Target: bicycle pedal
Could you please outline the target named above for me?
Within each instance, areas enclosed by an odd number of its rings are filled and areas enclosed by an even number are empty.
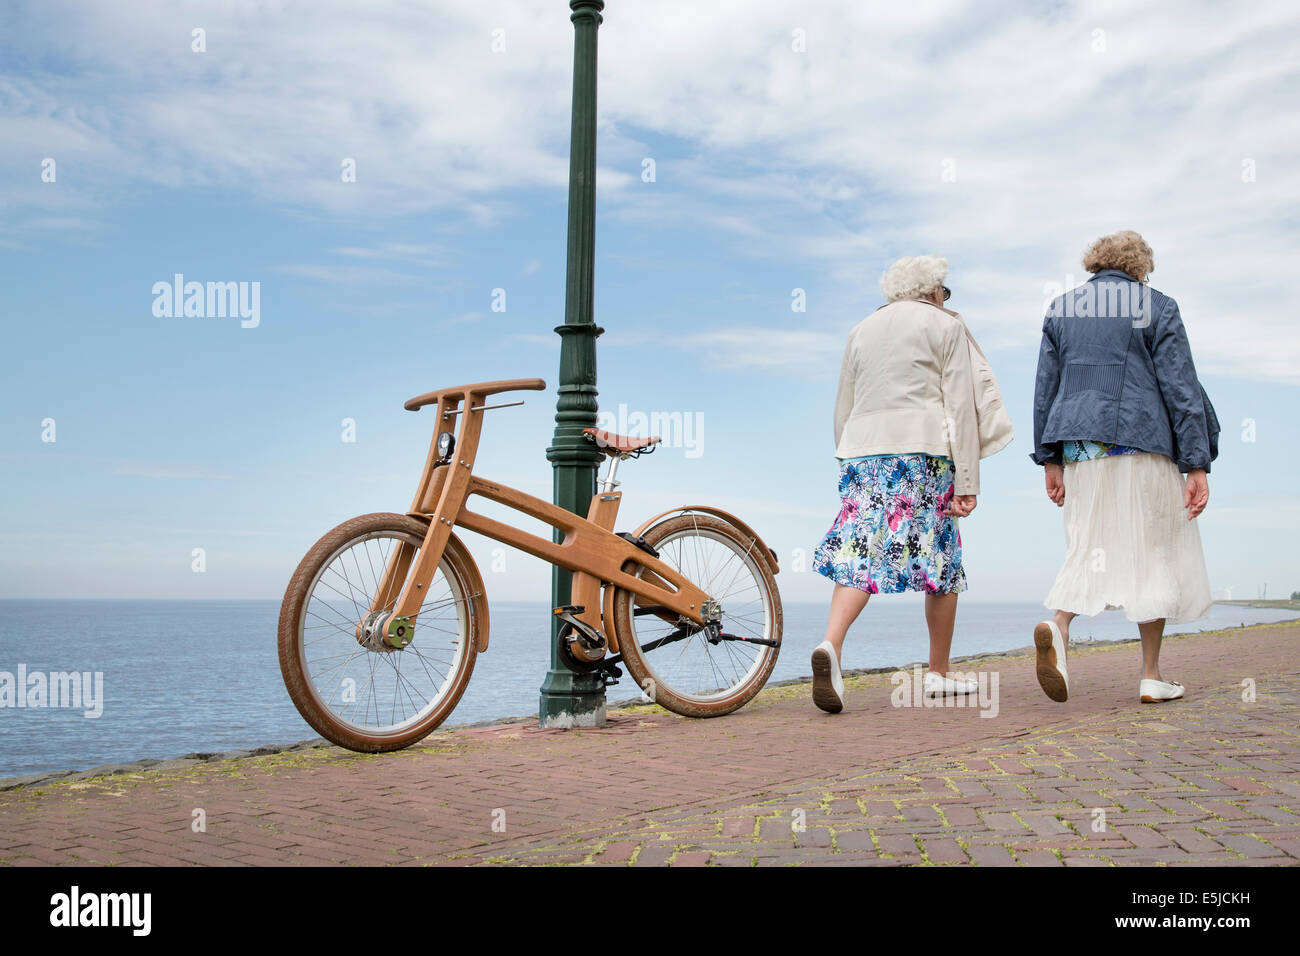
[[[566,605],[553,609],[553,615],[557,616],[561,616],[565,614],[581,614],[585,612],[585,607],[577,605]]]

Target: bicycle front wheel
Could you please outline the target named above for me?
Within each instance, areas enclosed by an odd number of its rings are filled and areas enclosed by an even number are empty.
[[[706,592],[721,606],[721,637],[711,638],[705,629],[682,635],[684,623],[671,614],[647,606],[631,592],[618,587],[614,597],[614,623],[623,660],[636,682],[651,699],[675,713],[693,717],[711,717],[729,714],[754,698],[768,678],[778,657],[782,628],[782,607],[773,576],[757,553],[753,542],[729,522],[707,514],[687,513],[661,521],[643,533],[646,541],[658,550],[660,559]]]
[[[406,569],[423,544],[427,524],[407,515],[371,514],[349,520],[325,535],[302,560],[287,588],[280,615],[278,641],[281,670],[288,692],[303,718],[328,741],[358,752],[396,751],[425,737],[453,711],[467,685],[476,659],[476,608],[484,597],[472,591],[471,558],[456,537],[450,539],[415,622],[413,640],[399,651],[366,634],[365,624],[376,614],[370,610],[389,561]]]

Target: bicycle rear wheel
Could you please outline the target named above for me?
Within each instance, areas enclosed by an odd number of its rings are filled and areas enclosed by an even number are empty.
[[[291,698],[304,719],[326,739],[356,752],[397,751],[425,737],[453,711],[467,685],[476,659],[476,608],[484,597],[471,589],[470,557],[456,537],[450,539],[416,620],[413,641],[399,650],[357,635],[357,625],[366,620],[383,571],[399,548],[414,556],[422,545],[428,524],[406,515],[371,514],[349,520],[325,535],[304,557],[287,587],[279,620],[278,646],[282,675]]]
[[[725,520],[710,515],[689,513],[666,519],[647,530],[642,537],[659,551],[659,558],[713,597],[721,605],[721,639],[711,640],[704,629],[676,637],[683,625],[672,612],[657,613],[631,592],[617,587],[614,597],[614,624],[622,657],[636,682],[653,701],[676,713],[693,717],[711,717],[729,714],[754,698],[770,675],[778,657],[782,628],[782,609],[775,581],[749,538]]]

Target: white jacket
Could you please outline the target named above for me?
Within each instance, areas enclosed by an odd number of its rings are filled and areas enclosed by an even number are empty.
[[[888,304],[867,317],[848,334],[835,405],[834,424],[837,457],[842,459],[869,455],[919,453],[948,457],[955,463],[954,493],[962,496],[979,494],[979,460],[1007,445],[1013,433],[992,370],[958,314],[921,300],[902,300]]]
[[[1005,408],[998,385],[990,364],[959,314],[951,311],[952,316],[961,321],[969,344],[980,442],[980,459],[986,458],[1003,449],[1014,438],[1014,430],[1010,417]]]

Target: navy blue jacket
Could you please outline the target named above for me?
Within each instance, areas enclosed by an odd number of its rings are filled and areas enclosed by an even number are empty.
[[[1052,301],[1044,320],[1034,399],[1034,450],[1030,457],[1039,464],[1061,462],[1061,443],[1068,439],[1120,444],[1171,457],[1182,471],[1209,467],[1217,456],[1219,427],[1215,412],[1198,379],[1181,317],[1175,300],[1117,270],[1102,270],[1087,282]]]

